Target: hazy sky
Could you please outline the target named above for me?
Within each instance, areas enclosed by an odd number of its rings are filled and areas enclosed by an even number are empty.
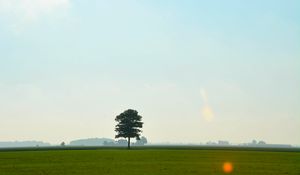
[[[0,141],[17,140],[40,140],[56,143],[80,138],[101,137],[114,138],[115,116],[129,108],[137,109],[145,122],[143,132],[150,142],[176,142],[195,143],[222,140],[228,140],[234,143],[249,142],[253,139],[263,140],[269,143],[283,143],[300,144],[300,0],[253,0],[249,1],[231,0],[226,1],[222,0],[203,1],[197,0],[36,0],[0,0]]]

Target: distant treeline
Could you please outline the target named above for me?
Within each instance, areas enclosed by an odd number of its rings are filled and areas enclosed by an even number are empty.
[[[114,139],[106,138],[90,138],[86,139],[80,139],[71,141],[68,145],[64,142],[63,142],[59,145],[52,145],[49,143],[44,142],[40,141],[14,141],[0,142],[0,148],[20,147],[40,147],[59,146],[126,146],[127,144],[127,140],[123,139],[122,139],[115,141]],[[147,143],[147,139],[145,137],[141,137],[141,139],[131,144],[141,146],[146,144]]]
[[[46,143],[41,141],[9,141],[5,142],[0,142],[0,147],[4,148],[7,147],[28,147],[43,146],[43,147],[46,146],[51,146],[51,144],[50,143]]]
[[[125,139],[120,139],[116,141],[112,139],[106,138],[90,138],[88,139],[82,139],[71,141],[69,145],[72,146],[126,146],[127,144],[127,140]],[[141,146],[146,144],[147,143],[147,139],[145,137],[141,137],[141,139],[131,144]]]

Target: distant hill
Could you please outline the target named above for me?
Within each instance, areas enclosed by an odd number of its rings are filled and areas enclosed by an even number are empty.
[[[4,148],[7,147],[29,147],[44,146],[52,146],[48,143],[47,143],[40,141],[8,141],[6,142],[0,142],[0,147]]]
[[[76,140],[71,141],[69,145],[72,146],[100,146],[104,145],[104,142],[116,142],[112,139],[106,138],[90,138],[86,139],[82,139]]]

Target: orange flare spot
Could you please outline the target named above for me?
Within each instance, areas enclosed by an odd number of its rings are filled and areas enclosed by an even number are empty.
[[[231,173],[233,171],[233,167],[232,163],[228,162],[225,162],[223,165],[223,169],[224,173]]]

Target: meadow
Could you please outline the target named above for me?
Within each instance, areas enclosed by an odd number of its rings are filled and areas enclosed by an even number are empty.
[[[87,149],[52,149],[4,150],[0,151],[0,175],[94,175],[160,175],[197,175],[202,174],[207,175],[226,174],[223,169],[224,162],[231,162],[233,170],[227,174],[240,174],[245,175],[249,174],[262,175],[291,174],[300,175],[300,153],[298,150],[294,151],[280,150],[227,149],[183,148],[144,148],[129,150],[118,148],[103,148],[99,149],[95,148]]]

